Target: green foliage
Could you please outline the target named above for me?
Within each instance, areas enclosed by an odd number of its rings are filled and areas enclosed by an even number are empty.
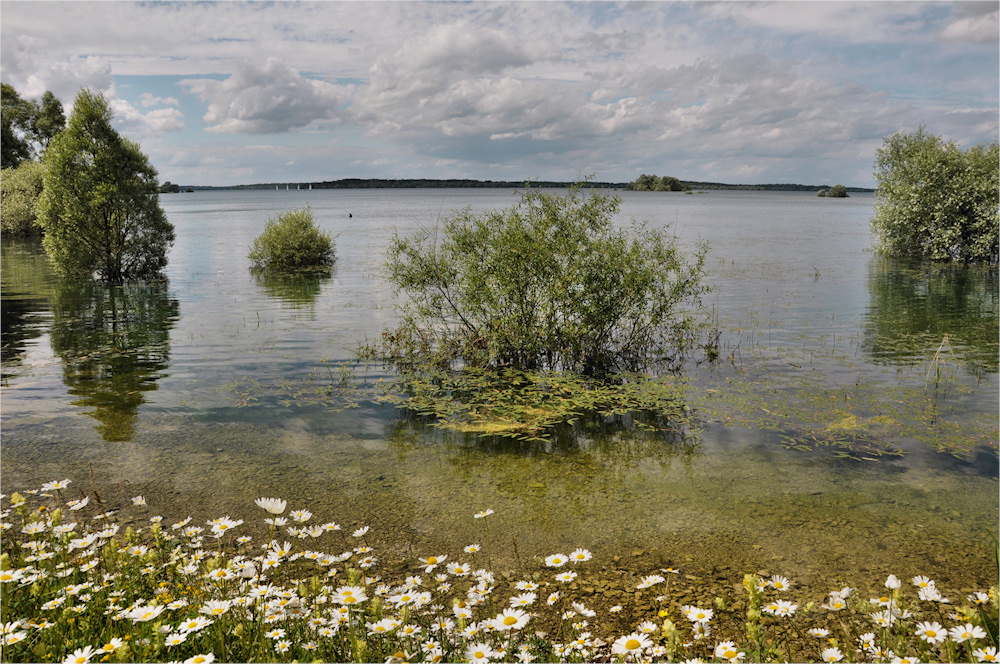
[[[320,230],[314,221],[310,208],[285,212],[268,221],[263,232],[255,238],[249,254],[253,269],[283,272],[294,272],[309,271],[328,272],[335,261],[335,246],[333,240],[329,234]]]
[[[1,84],[0,89],[0,122],[2,122],[2,140],[0,140],[0,160],[3,169],[15,167],[31,157],[31,146],[25,135],[27,129],[30,125],[30,102],[23,100],[14,88],[7,84]]]
[[[22,236],[40,233],[41,229],[36,224],[36,207],[43,188],[43,166],[38,162],[28,160],[21,163],[15,168],[4,168],[0,174],[0,228],[5,236]]]
[[[820,197],[826,197],[827,195],[827,190],[823,189],[822,189],[817,192],[817,196]]]
[[[701,245],[689,263],[668,231],[633,223],[632,233],[614,227],[611,220],[619,208],[619,200],[594,191],[584,193],[578,184],[563,197],[529,188],[519,203],[505,210],[476,215],[467,210],[446,219],[443,229],[425,228],[409,238],[395,237],[389,252],[388,275],[398,291],[410,296],[400,308],[400,325],[385,332],[378,353],[399,368],[437,364],[441,366],[510,367],[526,370],[559,370],[595,375],[643,370],[649,366],[677,362],[691,345],[700,317],[701,278],[706,247]]]
[[[53,139],[45,156],[44,190],[39,203],[38,222],[45,231],[44,246],[57,271],[67,276],[90,278],[94,276],[111,283],[149,279],[158,276],[167,263],[167,251],[174,238],[173,229],[159,205],[157,173],[136,143],[122,137],[111,126],[111,111],[103,96],[84,90],[78,94],[68,128]]]
[[[657,177],[656,175],[652,175],[642,174],[633,182],[626,184],[626,190],[643,191],[690,191],[690,187],[682,182],[676,177],[668,176]]]
[[[996,142],[973,147],[963,152],[955,143],[945,141],[921,128],[909,134],[899,132],[886,138],[876,154],[875,175],[878,185],[875,213],[871,223],[879,251],[891,256],[937,260],[997,261],[1000,238],[1000,218],[997,213],[1000,196],[1000,151]]]
[[[838,198],[844,198],[848,197],[848,193],[846,187],[840,183],[836,185],[832,186],[826,194],[827,197]]]
[[[2,168],[15,167],[22,162],[42,155],[53,137],[63,130],[66,120],[61,102],[49,91],[45,92],[40,101],[34,101],[22,98],[12,86],[2,83],[2,93],[0,93],[0,115],[2,115]]]
[[[159,192],[162,193],[180,193],[180,186],[169,181],[167,181],[160,187]]]

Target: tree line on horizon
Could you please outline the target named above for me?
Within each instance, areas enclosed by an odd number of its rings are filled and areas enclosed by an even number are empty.
[[[187,190],[257,190],[311,187],[315,190],[320,189],[394,189],[417,188],[494,188],[523,189],[527,183],[534,188],[569,188],[578,182],[541,180],[503,181],[464,179],[402,178],[397,179],[375,178],[344,178],[339,180],[318,182],[272,182],[223,186],[187,185]],[[802,191],[814,192],[831,189],[831,185],[811,185],[790,183],[738,184],[678,180],[680,185],[689,189],[708,190]],[[635,182],[622,182],[588,181],[589,187],[605,189],[641,190],[631,186]],[[846,191],[874,193],[874,188],[856,187],[846,187]]]

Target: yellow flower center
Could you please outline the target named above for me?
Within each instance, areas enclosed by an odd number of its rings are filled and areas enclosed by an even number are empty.
[[[476,651],[474,654],[475,658],[480,659],[485,657],[485,654],[481,651]]]
[[[517,618],[513,616],[509,616],[504,619],[504,624],[508,626],[511,625],[516,624],[517,620]]]
[[[624,646],[628,650],[634,650],[639,648],[641,644],[640,640],[634,639],[629,639]]]
[[[430,564],[435,564],[438,562],[436,557],[435,556],[431,556],[427,558],[427,563]]]

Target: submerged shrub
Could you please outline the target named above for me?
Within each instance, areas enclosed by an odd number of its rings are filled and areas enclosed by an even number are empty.
[[[294,210],[279,214],[275,219],[269,219],[263,232],[255,238],[249,256],[253,268],[260,270],[265,269],[279,271],[329,271],[335,260],[335,246],[332,237],[327,233],[320,230],[314,221],[311,208]]]
[[[901,132],[886,137],[877,152],[875,174],[878,187],[874,215],[870,221],[878,252],[891,257],[939,261],[996,262],[999,256],[1000,220],[998,205],[1000,198],[1000,149],[996,142],[971,147],[963,151],[958,145],[927,132],[922,125],[917,131],[909,134]]]
[[[700,296],[706,289],[701,283],[706,246],[701,244],[690,259],[679,249],[675,236],[634,222],[630,232],[612,225],[620,200],[577,185],[563,196],[528,188],[518,203],[508,209],[476,215],[467,209],[446,220],[442,229],[426,227],[410,238],[395,237],[389,252],[388,273],[398,292],[405,292],[410,299],[400,307],[400,326],[384,333],[379,352],[399,369],[432,363],[440,366],[509,367],[526,370],[561,370],[593,375],[642,370],[661,363],[675,363],[691,345],[700,319]]]
[[[17,236],[40,234],[42,229],[35,223],[37,216],[36,212],[37,204],[43,188],[43,166],[39,161],[23,161],[17,168],[4,168],[0,177],[0,226],[4,235]]]

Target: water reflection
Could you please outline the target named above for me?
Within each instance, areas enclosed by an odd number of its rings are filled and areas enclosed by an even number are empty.
[[[0,334],[3,382],[15,374],[30,341],[44,334],[48,315],[48,304],[54,278],[39,239],[12,239],[4,238],[0,255],[2,266],[2,306],[0,310]]]
[[[134,435],[139,406],[145,403],[145,393],[157,389],[156,381],[162,376],[169,363],[169,332],[179,317],[179,302],[168,297],[168,285],[165,281],[141,284],[113,285],[93,283],[61,283],[55,288],[52,301],[53,321],[51,331],[52,351],[63,361],[63,381],[76,399],[72,405],[93,409],[85,413],[101,422],[96,428],[106,441],[130,441]]]
[[[387,426],[388,446],[400,467],[406,467],[435,449],[443,459],[436,480],[458,492],[460,487],[475,487],[473,493],[494,493],[516,499],[523,504],[529,522],[536,523],[603,513],[636,498],[635,492],[651,476],[662,476],[674,469],[690,472],[695,459],[702,454],[700,440],[670,428],[667,421],[647,418],[642,422],[650,428],[635,426],[631,416],[586,418],[575,424],[558,427],[547,441],[527,441],[495,436],[478,436],[436,428],[428,419],[415,416],[395,420]],[[470,495],[469,504],[475,504],[475,498]]]
[[[875,258],[870,261],[866,280],[870,298],[863,325],[863,348],[877,363],[910,366],[930,361],[947,336],[946,350],[950,349],[970,372],[978,376],[998,372],[998,331],[1000,327],[1000,307],[998,301],[998,272],[996,267],[928,264],[908,264],[881,258]]]
[[[330,279],[331,274],[289,274],[257,269],[253,274],[257,286],[265,291],[268,296],[280,302],[285,307],[298,310],[305,309],[311,312],[324,284]]]

